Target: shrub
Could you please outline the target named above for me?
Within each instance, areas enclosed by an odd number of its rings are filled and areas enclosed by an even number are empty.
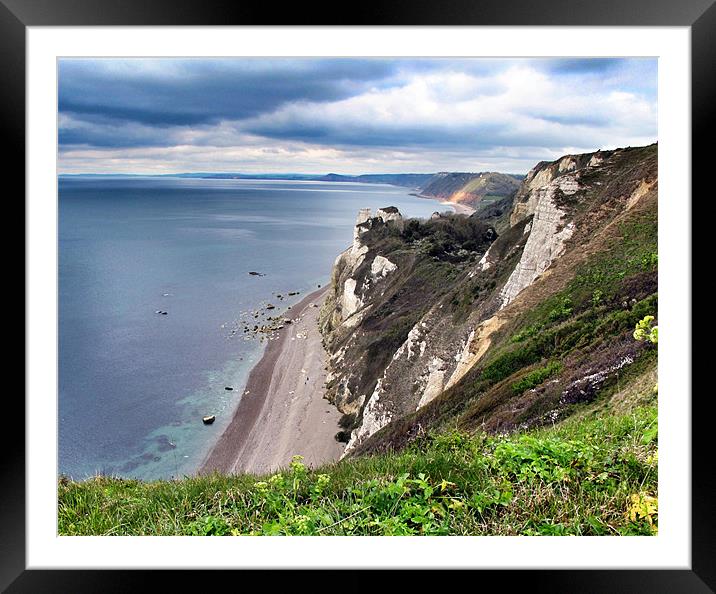
[[[658,253],[654,252],[644,255],[641,260],[642,266],[645,270],[650,270],[658,266]]]
[[[230,534],[230,528],[224,519],[210,515],[199,520],[189,524],[187,527],[187,534],[195,536],[225,536]]]
[[[636,340],[644,341],[648,341],[654,344],[658,343],[658,325],[652,325],[655,319],[653,315],[647,315],[637,323],[633,335]]]
[[[548,316],[549,321],[555,321],[567,318],[571,315],[573,310],[571,298],[568,296],[563,297],[555,308],[551,310]]]
[[[491,383],[495,383],[510,376],[514,372],[525,366],[536,362],[540,359],[540,355],[534,344],[529,344],[522,348],[504,353],[499,356],[482,370],[480,378]]]
[[[551,362],[547,365],[537,369],[529,373],[520,380],[512,385],[512,389],[516,394],[520,394],[539,385],[549,377],[561,371],[562,365],[558,362]]]
[[[483,251],[497,238],[497,234],[493,228],[476,218],[448,214],[436,219],[423,220],[411,219],[406,222],[402,234],[403,239],[410,243],[423,242],[425,251],[428,255],[436,259],[454,262],[460,262],[470,258],[477,252]]]

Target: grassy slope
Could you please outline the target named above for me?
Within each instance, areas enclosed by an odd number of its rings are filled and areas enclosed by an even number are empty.
[[[509,229],[509,221],[514,199],[516,192],[513,192],[507,196],[500,197],[484,196],[477,206],[475,216],[492,225],[500,235]]]
[[[552,427],[495,436],[451,430],[422,437],[400,453],[393,452],[348,460],[310,472],[298,461],[288,470],[269,477],[239,476],[215,476],[169,481],[145,482],[105,477],[79,482],[59,481],[59,533],[67,535],[220,535],[259,534],[392,535],[399,534],[516,535],[551,535],[654,534],[657,526],[657,452],[656,397],[652,390],[654,371],[651,367],[567,420]]]

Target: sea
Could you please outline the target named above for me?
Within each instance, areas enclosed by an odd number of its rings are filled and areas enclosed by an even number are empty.
[[[157,177],[65,176],[59,177],[59,305],[58,473],[78,480],[101,474],[149,480],[192,476],[229,421],[242,395],[250,369],[260,358],[267,343],[242,332],[245,320],[253,321],[252,312],[271,303],[279,314],[328,281],[334,259],[351,244],[354,224],[359,208],[395,206],[407,217],[424,217],[447,208],[436,201],[411,196],[412,189],[376,184]],[[205,414],[217,417],[211,426],[201,422]]]

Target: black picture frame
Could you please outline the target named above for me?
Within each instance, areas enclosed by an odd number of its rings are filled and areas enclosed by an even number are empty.
[[[6,172],[25,171],[25,28],[36,26],[140,26],[305,24],[493,26],[690,26],[692,61],[692,196],[706,196],[711,171],[710,130],[714,129],[716,42],[716,7],[713,0],[542,0],[500,1],[445,0],[419,5],[404,0],[387,3],[359,3],[341,16],[318,4],[291,3],[278,9],[279,5],[211,0],[0,0],[0,57],[2,137],[10,150],[5,159]],[[511,571],[509,577],[491,570],[479,576],[460,576],[483,584],[488,577],[509,585],[509,590],[589,592],[713,592],[716,588],[716,546],[713,504],[714,482],[710,452],[711,417],[708,412],[712,391],[693,391],[680,396],[692,405],[692,562],[690,570],[579,570]],[[194,590],[200,591],[217,586],[217,574],[204,571],[90,570],[27,570],[25,563],[25,441],[13,431],[3,430],[0,460],[0,589],[9,592],[106,592]],[[340,591],[358,591],[364,578],[351,579],[344,571],[324,581]],[[316,586],[316,582],[286,571],[271,577],[270,590],[275,590],[290,582]],[[708,368],[709,348],[693,351],[692,369]],[[692,218],[692,237],[707,236],[707,216]],[[425,576],[414,573],[400,576],[401,588],[410,587],[414,575],[425,589]],[[6,204],[24,193],[24,178],[18,174],[19,188],[6,194]],[[698,307],[697,297],[707,292],[692,293],[691,311],[709,311]],[[691,242],[695,272],[699,253]],[[14,429],[24,432],[13,414]],[[17,396],[6,394],[6,400]]]

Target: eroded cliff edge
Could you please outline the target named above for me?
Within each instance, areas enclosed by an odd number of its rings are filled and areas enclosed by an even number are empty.
[[[643,312],[654,313],[657,306],[657,145],[565,156],[555,161],[536,164],[500,211],[479,210],[473,216],[443,215],[424,221],[404,219],[394,207],[359,213],[352,245],[335,260],[328,297],[320,315],[320,326],[330,358],[327,395],[344,415],[340,438],[347,442],[347,455],[401,446],[423,432],[446,423],[500,431],[546,423],[569,414],[577,403],[593,400],[601,390],[631,366],[645,365],[642,346],[629,339],[629,325]]]

